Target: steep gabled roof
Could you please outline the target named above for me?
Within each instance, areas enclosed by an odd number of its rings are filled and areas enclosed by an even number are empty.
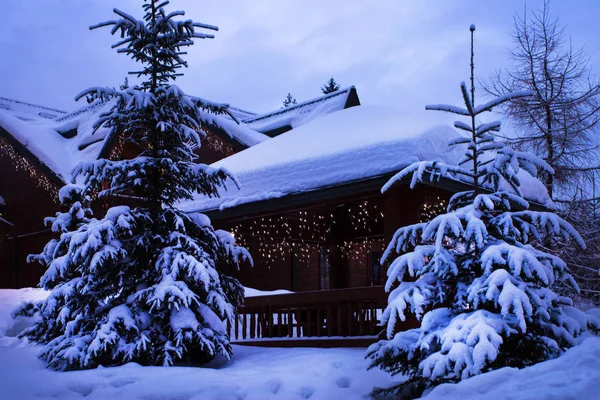
[[[108,137],[109,129],[102,128],[94,132],[93,125],[100,115],[110,109],[114,103],[110,101],[89,104],[69,113],[64,111],[0,97],[0,134],[29,154],[56,178],[64,182],[70,181],[73,168],[81,162],[92,161],[99,158],[107,157],[114,141]],[[353,86],[286,108],[259,115],[252,112],[229,106],[230,115],[215,116],[209,130],[230,143],[236,150],[243,150],[264,142],[271,136],[275,136],[331,113],[360,104],[356,90]]]
[[[253,116],[242,120],[246,125],[255,130],[271,137],[274,137],[316,119],[340,110],[359,105],[360,103],[355,86],[351,86],[346,88],[291,106],[263,114]]]
[[[1,103],[5,107],[0,107],[0,134],[31,155],[63,182],[70,182],[72,169],[81,162],[91,161],[107,156],[111,146],[107,139],[109,130],[104,127],[94,131],[93,125],[101,113],[108,111],[114,105],[113,101],[92,103],[69,113],[45,107],[3,98]],[[239,124],[230,118],[214,116],[213,123],[214,132],[244,148],[257,144],[269,138],[247,127],[243,123]],[[242,116],[247,117],[250,113],[235,109],[232,113],[235,117]]]

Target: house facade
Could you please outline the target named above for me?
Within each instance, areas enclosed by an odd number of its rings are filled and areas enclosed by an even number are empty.
[[[386,266],[379,263],[386,245],[399,227],[430,219],[444,211],[451,194],[469,188],[469,183],[455,179],[427,180],[411,189],[408,181],[401,181],[382,195],[381,187],[395,174],[414,161],[435,159],[457,164],[464,150],[447,146],[458,134],[448,126],[419,130],[407,127],[400,112],[390,108],[360,105],[355,87],[351,87],[293,106],[260,115],[234,108],[207,130],[202,149],[198,149],[199,161],[228,169],[240,185],[230,181],[217,198],[198,197],[177,205],[183,212],[207,214],[215,228],[232,232],[238,243],[250,251],[253,261],[227,272],[253,291],[248,293],[241,317],[230,329],[231,338],[238,342],[250,341],[268,345],[351,345],[348,338],[359,346],[375,340],[380,330],[378,323],[387,300],[383,285],[386,279]],[[77,163],[103,158],[128,158],[135,154],[102,129],[94,132],[93,122],[111,104],[93,104],[71,113],[36,106],[0,98],[0,156],[0,193],[6,205],[0,205],[0,287],[35,286],[43,272],[42,266],[25,263],[28,254],[40,252],[52,235],[42,220],[58,210],[57,192],[70,178],[70,172]],[[541,183],[534,179],[525,187],[525,196],[542,205],[549,200]],[[409,328],[413,322],[407,320],[399,329]],[[104,208],[97,203],[95,213],[100,214]],[[315,337],[328,340],[315,343]]]
[[[71,112],[51,108],[0,97],[0,195],[3,200],[0,204],[0,288],[36,286],[44,271],[41,265],[26,263],[27,255],[40,252],[53,235],[44,223],[44,219],[55,214],[59,210],[58,191],[65,183],[71,182],[71,170],[81,162],[86,162],[101,158],[126,158],[135,155],[135,149],[129,149],[108,135],[108,130],[103,128],[95,130],[93,125],[101,113],[110,109],[111,103],[93,103]],[[286,109],[260,114],[229,107],[229,114],[217,119],[214,126],[206,127],[202,147],[197,150],[198,159],[204,163],[210,164],[251,147],[329,113],[360,104],[355,87],[351,87],[311,100]],[[96,204],[97,211],[102,212],[102,205]]]

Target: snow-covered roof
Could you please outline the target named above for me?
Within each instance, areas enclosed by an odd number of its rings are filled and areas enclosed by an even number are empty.
[[[256,113],[230,106],[229,110],[238,120],[242,121],[246,119],[250,119],[257,115]]]
[[[60,178],[65,182],[70,181],[73,168],[81,162],[92,161],[99,157],[109,130],[102,128],[94,132],[93,125],[101,113],[108,111],[113,104],[112,102],[103,103],[99,102],[87,105],[69,113],[62,111],[9,99],[0,98],[0,126]],[[249,128],[243,123],[239,124],[231,119],[218,116],[214,118],[220,132],[247,147],[255,145],[270,138],[265,135]],[[232,114],[237,118],[247,117],[253,113],[238,109],[232,109]]]
[[[106,111],[112,106],[113,102],[103,103],[99,102],[87,105],[69,113],[64,111],[0,97],[0,127],[15,139],[65,182],[70,181],[72,169],[81,162],[97,159],[101,154],[108,130],[104,129],[93,132],[93,125],[101,113]],[[215,118],[215,131],[243,148],[252,147],[270,138],[262,132],[289,126],[286,130],[296,127],[333,112],[341,110],[349,104],[358,104],[358,99],[354,86],[345,89],[304,102],[288,108],[260,115],[234,107],[229,107],[230,114],[242,123],[235,122],[230,116],[220,116]],[[348,102],[351,97],[356,100]]]
[[[72,169],[79,163],[85,161],[91,161],[97,158],[101,150],[103,141],[107,133],[107,129],[101,129],[92,136],[92,125],[103,107],[99,107],[80,113],[65,114],[56,119],[38,119],[25,121],[7,110],[0,110],[0,127],[2,128],[65,182],[70,181]]]
[[[242,120],[246,125],[255,130],[266,134],[270,136],[274,136],[281,133],[298,127],[316,119],[352,106],[360,104],[354,85],[346,88],[291,106],[263,114],[253,116]]]
[[[8,98],[0,97],[0,110],[8,112],[21,120],[28,121],[44,119],[55,119],[67,113],[65,111],[24,102]]]
[[[457,146],[449,147],[448,142],[459,135],[451,126],[439,126],[426,130],[416,128],[407,123],[407,117],[398,111],[388,107],[360,106],[340,111],[298,128],[217,162],[212,166],[225,168],[235,176],[242,187],[238,191],[232,183],[227,190],[222,190],[219,198],[200,197],[180,204],[182,210],[190,212],[230,208],[243,204],[272,199],[380,176],[398,171],[414,161],[427,160],[438,160],[456,164],[463,154],[463,149]],[[522,170],[523,192],[528,199],[544,204],[549,202],[546,190],[541,183]]]

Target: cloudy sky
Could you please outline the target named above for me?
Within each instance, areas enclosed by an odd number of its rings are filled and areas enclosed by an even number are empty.
[[[511,44],[509,36],[514,12],[523,13],[524,0],[487,1],[471,0],[390,0],[386,1],[324,0],[172,0],[172,7],[185,10],[188,18],[220,26],[220,30],[214,40],[199,40],[188,55],[189,67],[178,83],[186,92],[257,112],[263,112],[278,108],[289,90],[300,102],[319,95],[321,85],[332,75],[344,86],[355,85],[363,104],[386,104],[409,113],[420,113],[426,103],[453,102],[460,100],[459,81],[468,79],[469,24],[476,24],[476,73],[483,79],[496,69],[510,66],[507,54]],[[118,86],[134,64],[126,57],[109,48],[115,40],[108,29],[89,31],[89,25],[111,18],[113,5],[136,16],[141,16],[141,0],[3,0],[3,17],[0,26],[0,96],[70,110],[78,106],[72,99],[78,92],[90,86]],[[598,19],[600,5],[596,0],[553,1],[552,10],[561,20],[576,47],[585,46],[594,70],[600,71],[600,30]],[[542,2],[528,0],[527,9],[538,9]]]

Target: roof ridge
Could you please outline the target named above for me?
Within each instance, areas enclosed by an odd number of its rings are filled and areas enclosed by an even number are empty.
[[[16,103],[38,108],[50,111],[66,114],[68,112],[61,110],[52,108],[44,106],[34,104],[13,99],[2,97],[0,97],[0,100],[3,100]]]
[[[236,107],[228,106],[229,109],[232,109],[238,111],[255,116],[259,115],[258,114],[254,112],[253,112],[243,109]]]
[[[101,106],[105,105],[108,101],[98,101],[91,104],[89,104],[56,119],[55,121],[57,122],[61,122],[73,117],[75,117],[86,112],[93,110]]]
[[[242,120],[242,122],[246,123],[250,123],[258,121],[262,119],[289,112],[304,106],[325,100],[334,97],[344,94],[355,88],[356,86],[352,85],[347,87],[325,95],[315,98],[296,104],[292,106],[286,107],[279,110],[273,111]]]

